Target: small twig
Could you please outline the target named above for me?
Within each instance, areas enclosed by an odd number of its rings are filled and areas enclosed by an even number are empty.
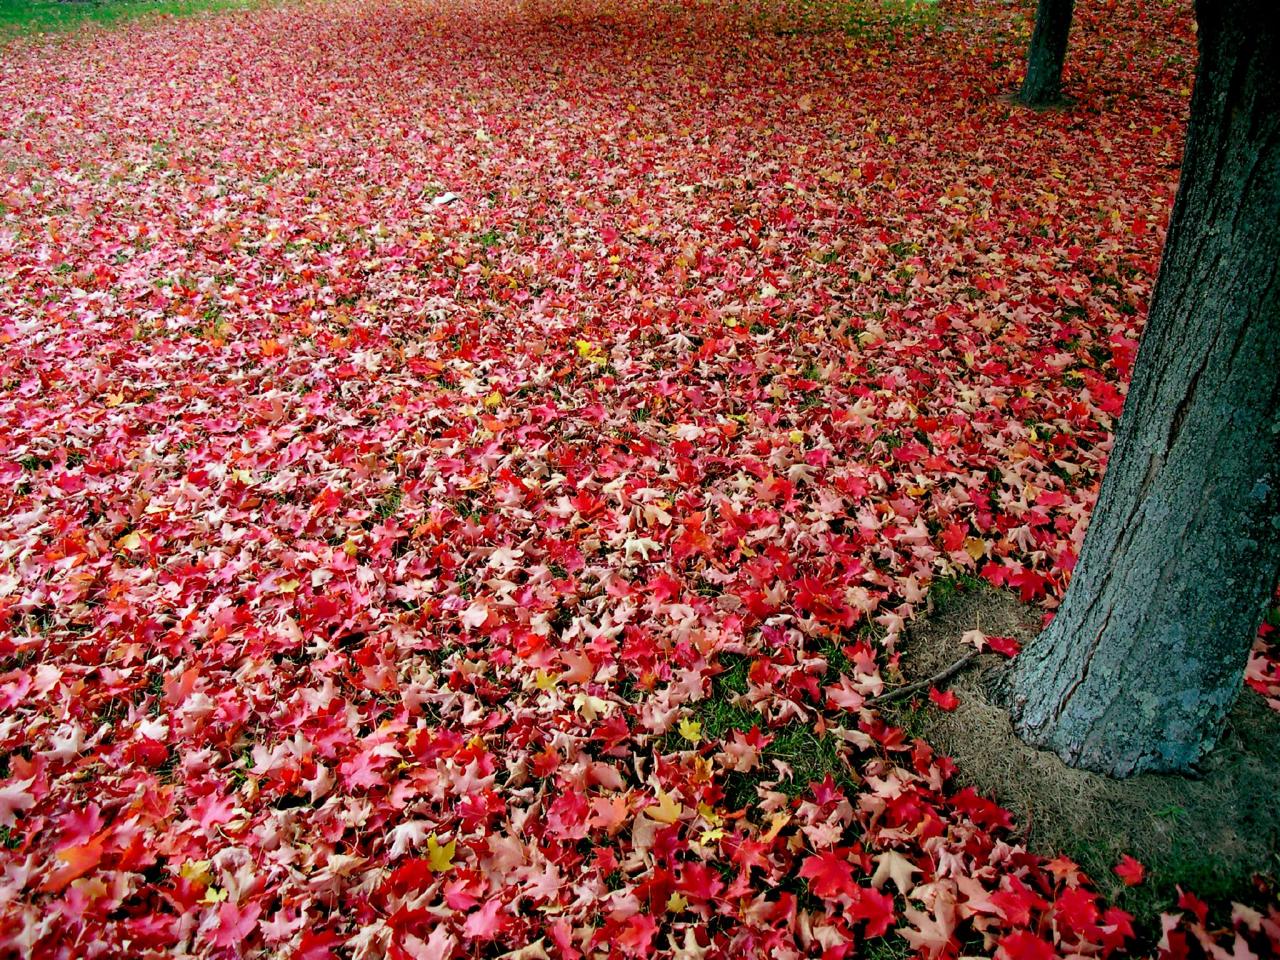
[[[865,701],[864,706],[874,706],[895,701],[946,681],[967,667],[980,655],[980,651],[973,651],[962,657],[931,677],[904,685]]]

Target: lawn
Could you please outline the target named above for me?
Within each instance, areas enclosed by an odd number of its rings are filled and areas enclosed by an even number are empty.
[[[56,32],[89,25],[119,25],[135,19],[158,16],[185,16],[203,12],[247,9],[261,4],[264,0],[61,0],[0,0],[0,39],[36,32]]]
[[[899,640],[936,593],[984,580],[1049,613],[1070,575],[1122,403],[1175,189],[1194,50],[1189,4],[1131,0],[1080,9],[1068,72],[1072,109],[1032,114],[1002,99],[1017,83],[1031,8],[989,0],[849,6],[475,0],[305,1],[227,14],[120,24],[126,14],[210,9],[207,3],[0,6],[16,35],[0,48],[0,947],[27,956],[572,957],[1111,956],[1150,948],[1161,920],[1131,916],[1074,863],[1027,850],[1012,814],[956,783],[953,763],[892,725],[867,700],[900,683]],[[1166,901],[1172,937],[1266,950],[1275,899],[1244,891],[1245,907]],[[1280,700],[1275,650],[1260,639],[1250,686]],[[54,38],[33,33],[81,18],[118,22]]]

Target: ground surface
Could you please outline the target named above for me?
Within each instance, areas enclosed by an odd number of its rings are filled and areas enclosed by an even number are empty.
[[[48,33],[95,25],[120,24],[131,20],[155,17],[191,15],[204,12],[251,8],[265,0],[0,0],[0,40],[33,33]]]
[[[0,82],[0,939],[21,954],[405,957],[949,955],[1129,952],[1128,922],[1071,863],[1026,852],[1009,814],[953,781],[953,764],[885,722],[865,701],[896,681],[895,642],[943,577],[978,575],[1050,610],[1069,572],[1122,401],[1173,191],[1194,51],[1187,3],[1086,4],[1073,39],[1068,113],[1024,114],[999,99],[1017,83],[1028,8],[973,0],[922,13],[823,17],[784,7],[339,2],[10,42]],[[1193,898],[1173,909],[1166,944],[1261,953],[1280,930],[1264,895],[1207,922]],[[1275,661],[1260,647],[1249,682],[1276,697]]]
[[[953,757],[959,769],[957,780],[995,798],[1013,813],[1019,834],[1031,848],[1050,857],[1063,851],[1083,865],[1109,898],[1144,918],[1177,899],[1179,886],[1222,904],[1234,897],[1249,899],[1255,877],[1280,875],[1280,731],[1280,715],[1252,690],[1243,691],[1229,719],[1227,729],[1196,777],[1147,775],[1118,780],[1066,767],[1056,755],[1026,746],[1012,731],[1007,712],[1000,706],[1008,661],[989,651],[947,686],[958,698],[957,708],[948,712],[910,704],[885,708],[888,718]],[[902,651],[902,663],[911,676],[930,677],[973,651],[962,639],[971,631],[1014,638],[1024,647],[1037,641],[1037,612],[1010,594],[974,582],[950,592],[948,584],[931,595],[943,597],[935,614],[914,623]],[[1145,883],[1127,887],[1111,868],[1127,854],[1139,858],[1150,875]]]

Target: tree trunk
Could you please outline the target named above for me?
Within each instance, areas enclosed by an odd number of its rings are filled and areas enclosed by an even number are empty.
[[[1251,645],[1280,571],[1280,5],[1274,0],[1197,0],[1200,54],[1182,176],[1148,320],[1116,441],[1074,576],[1057,617],[1015,663],[1009,702],[1016,730],[1027,742],[1053,750],[1071,765],[1121,777],[1145,771],[1187,771],[1212,747],[1239,689]]]
[[[1034,28],[1028,52],[1026,73],[1019,95],[1019,101],[1028,106],[1043,107],[1055,105],[1062,102],[1061,79],[1073,14],[1074,0],[1039,0]]]

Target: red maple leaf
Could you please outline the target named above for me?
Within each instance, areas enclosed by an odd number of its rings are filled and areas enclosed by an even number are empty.
[[[948,712],[956,710],[960,702],[958,696],[952,691],[940,691],[935,687],[931,687],[929,693],[929,700],[933,703],[941,710]]]
[[[1131,855],[1125,854],[1117,865],[1113,867],[1113,871],[1123,882],[1127,886],[1137,886],[1145,880],[1145,866]]]
[[[851,904],[845,911],[845,916],[854,921],[863,920],[868,922],[863,933],[868,939],[884,935],[895,920],[894,898],[871,887],[858,887],[853,891]]]
[[[847,858],[837,848],[808,857],[802,865],[798,875],[811,881],[810,888],[817,896],[828,899],[851,894],[856,888],[853,879],[853,867]]]
[[[1047,941],[1026,930],[1019,930],[998,940],[998,949],[996,953],[996,960],[1053,960],[1058,955],[1053,945]]]

